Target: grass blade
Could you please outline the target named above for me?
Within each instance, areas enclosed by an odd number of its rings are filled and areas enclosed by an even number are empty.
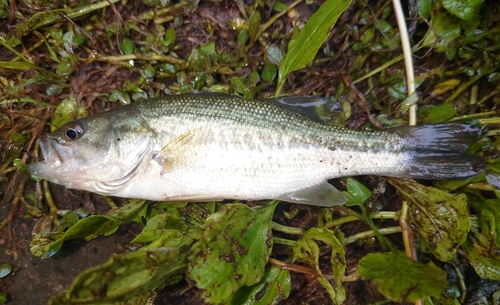
[[[278,86],[275,96],[279,96],[286,77],[292,72],[304,67],[312,61],[320,47],[328,37],[331,29],[335,24],[339,17],[347,8],[350,4],[352,0],[328,0],[314,13],[301,31],[296,39],[291,40],[288,46],[288,52],[280,65],[279,71]]]

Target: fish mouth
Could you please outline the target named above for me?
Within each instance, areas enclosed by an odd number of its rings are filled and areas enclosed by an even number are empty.
[[[28,172],[41,177],[45,177],[48,172],[52,172],[56,170],[61,170],[64,164],[67,164],[70,156],[70,148],[60,145],[57,140],[49,137],[44,138],[36,140],[40,147],[43,159],[43,160],[33,163],[28,165]]]

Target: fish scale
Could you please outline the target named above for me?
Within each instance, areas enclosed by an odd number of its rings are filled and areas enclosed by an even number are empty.
[[[213,96],[190,94],[186,96],[171,96],[166,99],[159,99],[154,103],[147,102],[138,104],[138,108],[144,117],[154,120],[172,116],[181,120],[200,119],[207,119],[209,122],[211,117],[215,123],[228,120],[233,127],[239,124],[243,127],[249,125],[267,128],[277,131],[277,128],[284,131],[292,138],[306,144],[320,145],[347,150],[354,148],[373,151],[385,149],[386,143],[392,143],[394,152],[401,148],[402,138],[393,134],[382,132],[362,132],[320,124],[309,120],[304,120],[304,116],[287,110],[261,100],[249,100],[232,96],[221,98],[219,94]]]

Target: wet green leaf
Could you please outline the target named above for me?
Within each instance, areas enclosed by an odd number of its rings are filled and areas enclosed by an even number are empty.
[[[145,100],[149,98],[149,97],[146,92],[140,91],[138,92],[134,92],[131,97],[132,99],[132,100],[136,101]]]
[[[208,71],[212,66],[212,62],[210,57],[207,52],[200,48],[197,48],[193,49],[188,59],[188,63],[189,67],[197,71]]]
[[[60,63],[57,65],[57,72],[59,75],[68,76],[74,71],[75,67],[75,65],[71,62],[69,61],[65,61]]]
[[[394,29],[390,23],[386,21],[381,19],[377,19],[374,23],[374,25],[382,34],[382,39],[381,37],[380,41],[382,44],[384,49],[394,50],[395,49],[400,47],[400,40],[398,31]]]
[[[461,19],[468,21],[472,21],[478,17],[482,4],[485,0],[442,0],[443,7],[450,13]]]
[[[229,301],[242,286],[249,286],[258,283],[263,276],[272,247],[271,230],[271,220],[277,202],[266,205],[251,208],[243,204],[229,204],[224,206],[217,212],[208,217],[202,239],[194,244],[187,274],[188,278],[195,282],[197,287],[204,290],[202,297],[208,303],[224,303]]]
[[[177,70],[175,66],[169,63],[163,63],[161,66],[164,71],[173,75],[177,72]]]
[[[423,298],[443,292],[446,286],[446,272],[432,264],[424,264],[402,255],[382,253],[370,253],[359,261],[358,272],[364,280],[371,280],[377,287],[380,293],[389,298],[396,301],[414,302]]]
[[[285,3],[278,1],[277,1],[274,7],[274,10],[280,12],[285,11],[289,8],[288,7]]]
[[[418,0],[417,4],[418,6],[418,15],[423,18],[429,18],[431,9],[431,0]]]
[[[215,42],[211,42],[201,46],[200,50],[201,50],[207,54],[208,55],[214,55],[216,54],[215,49]]]
[[[171,217],[182,219],[185,225],[190,228],[198,228],[202,229],[205,227],[205,223],[208,217],[215,212],[218,204],[214,202],[202,203],[171,202],[160,202],[153,205],[148,211],[147,217],[148,221],[153,217],[163,214],[167,214]]]
[[[164,38],[162,42],[162,45],[166,47],[168,47],[174,44],[176,37],[176,33],[174,29],[172,28],[168,28],[165,32]]]
[[[189,247],[195,242],[202,238],[203,230],[194,228],[189,229],[184,231],[169,229],[171,230],[163,230],[160,235],[157,236],[155,240],[142,248],[153,248],[151,249],[162,247]]]
[[[454,40],[450,42],[445,52],[445,55],[448,60],[452,61],[457,53],[458,43],[456,40]]]
[[[392,26],[389,22],[386,21],[381,19],[377,19],[374,23],[375,28],[377,28],[382,34],[387,35],[392,34],[393,30],[394,30]]]
[[[72,43],[74,46],[78,46],[83,44],[86,40],[86,36],[85,36],[81,34],[76,34],[73,38]]]
[[[187,245],[191,245],[194,241],[199,240],[202,236],[203,231],[199,228],[189,228],[184,219],[174,214],[160,214],[155,216],[148,221],[146,226],[141,233],[132,240],[132,243],[138,242],[145,243],[150,243],[146,248],[173,247],[182,247]]]
[[[447,80],[442,82],[435,85],[431,93],[431,97],[435,97],[443,94],[455,88],[460,84],[460,80],[456,79],[449,79]]]
[[[249,90],[249,88],[248,84],[246,84],[244,79],[240,77],[235,77],[231,79],[231,85],[233,86],[234,90],[240,93],[243,93]]]
[[[50,301],[49,305],[96,304],[115,304],[124,302],[119,304],[146,304],[149,299],[154,296],[154,292],[157,288],[174,284],[181,280],[187,266],[187,254],[178,248],[159,248],[157,249],[143,249],[119,255],[113,255],[110,260],[103,264],[89,269],[77,276],[68,290]]]
[[[351,2],[350,0],[326,0],[321,6],[310,18],[306,24],[301,30],[297,38],[290,41],[288,47],[288,51],[279,67],[278,85],[277,94],[278,96],[284,84],[285,80],[290,73],[299,69],[303,68],[312,61],[321,46],[327,38],[331,29],[335,24],[340,15],[347,9]]]
[[[185,231],[189,228],[184,224],[183,220],[179,217],[175,215],[165,214],[159,214],[150,219],[140,234],[135,237],[131,242],[133,243],[138,242],[146,243],[151,242],[155,240],[161,235],[172,230]]]
[[[205,86],[207,78],[207,74],[200,72],[191,82],[193,89],[198,90],[200,90]]]
[[[277,66],[279,66],[284,57],[283,51],[281,51],[281,49],[276,46],[273,45],[268,48],[267,53],[268,60],[273,64]]]
[[[247,79],[250,86],[256,86],[257,84],[260,80],[259,74],[255,71],[253,71],[248,75]]]
[[[421,237],[422,242],[426,243],[430,250],[436,258],[442,261],[449,261],[455,254],[458,248],[465,240],[470,229],[470,221],[468,217],[466,198],[465,194],[454,195],[434,188],[421,185],[412,180],[405,180],[389,179],[390,182],[409,203],[409,211],[408,215],[410,223],[415,230],[415,234]]]
[[[418,96],[416,92],[415,92],[409,96],[405,97],[405,99],[398,105],[397,109],[400,113],[404,113],[408,112],[409,107],[413,105],[416,105],[418,101]]]
[[[120,47],[121,51],[125,54],[131,54],[134,52],[135,48],[132,42],[129,38],[124,38],[120,43]]]
[[[471,30],[465,37],[463,43],[466,44],[473,44],[478,42],[484,37],[488,34],[488,33],[480,29],[473,29],[475,30]]]
[[[131,99],[129,95],[126,91],[118,89],[115,89],[110,95],[109,99],[112,103],[113,102],[119,101],[121,105],[126,105],[131,103]]]
[[[9,61],[5,62],[6,61],[0,61],[0,68],[12,69],[23,70],[31,69],[35,69],[38,67],[37,66],[31,63],[27,62],[13,62]]]
[[[0,279],[4,278],[11,273],[13,269],[11,265],[7,264],[0,264]]]
[[[141,76],[143,76],[145,78],[152,78],[154,77],[156,72],[154,67],[150,64],[146,64],[141,71]]]
[[[445,53],[450,47],[451,43],[460,36],[461,32],[461,28],[457,21],[458,20],[441,9],[435,13],[437,14],[431,20],[431,26],[425,36],[423,40],[422,45],[428,47],[433,47],[439,52]]]
[[[24,144],[29,139],[23,135],[24,134],[18,133],[13,133],[10,138],[11,142],[14,143]]]
[[[348,200],[345,206],[351,206],[358,205],[362,206],[366,200],[370,198],[372,194],[372,192],[362,184],[356,180],[352,178],[347,178],[346,183],[347,181],[347,192],[344,192]]]
[[[306,263],[315,269],[317,275],[317,279],[325,288],[334,304],[343,304],[346,295],[342,283],[342,279],[344,275],[346,266],[345,253],[343,243],[343,237],[336,236],[335,232],[326,228],[310,228],[297,242],[293,251],[293,261],[299,260]],[[321,271],[319,263],[319,258],[323,251],[318,244],[318,241],[331,249],[330,261],[332,268],[332,274],[328,276],[331,280],[327,280],[326,276]]]
[[[237,37],[237,42],[242,48],[247,42],[249,37],[248,34],[248,30],[244,29],[241,31],[240,31]]]
[[[474,245],[473,241],[469,238],[462,245],[462,247],[465,251],[467,259],[474,269],[479,276],[484,279],[496,280],[500,280],[500,259],[492,257],[489,254],[478,251]]]
[[[420,124],[424,123],[435,124],[441,123],[447,121],[455,116],[456,111],[454,106],[450,104],[443,104],[438,106],[433,106],[431,105],[420,107],[418,111],[418,120]]]
[[[388,94],[389,94],[392,99],[397,100],[404,100],[407,96],[406,87],[405,82],[400,82],[402,83],[396,84],[397,85],[387,87]]]
[[[63,88],[62,86],[56,85],[55,84],[53,85],[48,86],[46,90],[46,94],[50,96],[56,96],[62,93]]]
[[[254,11],[250,16],[249,18],[248,27],[248,34],[251,41],[255,41],[257,37],[256,37],[258,32],[261,20],[261,16],[259,12],[258,11]]]
[[[363,44],[367,44],[370,43],[375,35],[375,30],[372,28],[368,28],[363,34],[361,37],[361,41]]]
[[[471,202],[472,209],[477,213],[477,225],[472,227],[469,237],[472,241],[475,249],[480,252],[483,256],[494,259],[500,260],[500,200],[496,199],[488,199],[484,200]]]
[[[269,83],[273,81],[276,76],[277,72],[277,69],[275,65],[269,62],[266,62],[266,64],[262,72],[262,74],[261,76],[264,82],[268,82]]]
[[[75,118],[77,105],[76,104],[76,99],[74,95],[72,95],[65,99],[58,105],[52,118],[52,122],[51,131],[53,131],[67,123]]]
[[[144,214],[146,207],[145,200],[131,202],[131,203],[125,206],[111,211],[102,215],[92,215],[82,219],[72,226],[64,233],[56,232],[52,233],[41,232],[35,235],[30,243],[30,251],[35,255],[44,258],[52,256],[61,248],[62,244],[65,240],[83,238],[88,241],[100,235],[109,235],[115,232],[122,223],[127,223],[132,221],[137,217]]]
[[[248,287],[241,287],[231,300],[231,304],[249,305],[268,304],[276,304],[280,301],[288,298],[291,288],[291,281],[289,271],[284,269],[273,266],[271,266],[266,268],[265,272],[259,283]]]
[[[64,47],[68,52],[73,53],[73,40],[75,35],[73,31],[69,31],[65,33],[64,32],[63,39]]]

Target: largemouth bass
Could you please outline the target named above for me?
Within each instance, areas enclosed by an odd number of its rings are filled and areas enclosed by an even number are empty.
[[[345,196],[326,181],[333,178],[366,174],[424,179],[444,179],[468,177],[480,173],[484,167],[481,157],[466,154],[466,149],[480,134],[478,127],[464,124],[445,124],[395,128],[379,132],[364,132],[332,127],[318,122],[287,108],[265,100],[251,100],[228,95],[209,93],[196,93],[137,102],[89,117],[73,121],[38,141],[45,160],[28,165],[30,173],[66,187],[89,191],[104,195],[162,201],[207,201],[229,199],[253,200],[272,199],[324,206],[338,205],[346,202]]]

